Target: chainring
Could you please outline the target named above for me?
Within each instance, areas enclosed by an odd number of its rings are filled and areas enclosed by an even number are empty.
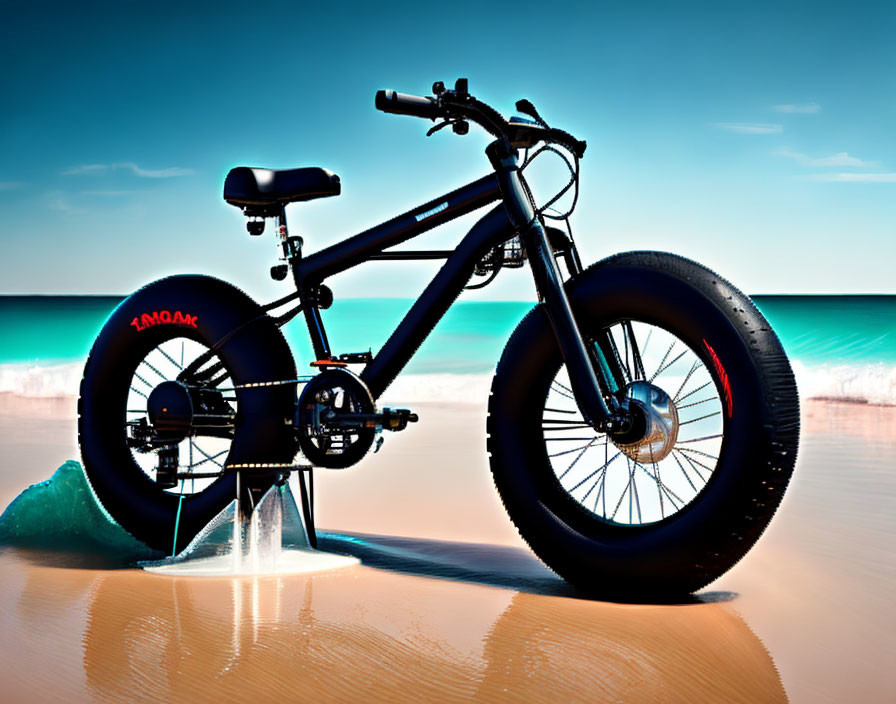
[[[340,414],[354,413],[374,414],[376,409],[371,393],[362,380],[350,371],[343,369],[329,369],[320,373],[305,385],[298,402],[296,424],[297,438],[302,452],[309,463],[314,466],[328,468],[346,468],[355,464],[368,453],[376,437],[377,428],[371,427],[346,429],[337,427],[327,422],[330,412]]]

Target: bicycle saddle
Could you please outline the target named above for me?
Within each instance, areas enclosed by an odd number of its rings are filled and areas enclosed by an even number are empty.
[[[324,168],[310,167],[285,170],[276,170],[246,167],[236,167],[229,172],[225,181],[223,195],[225,201],[244,210],[249,215],[272,216],[278,214],[280,208],[287,203],[337,195],[341,192],[340,179],[336,174]]]

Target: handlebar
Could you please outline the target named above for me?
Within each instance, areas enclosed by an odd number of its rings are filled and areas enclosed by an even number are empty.
[[[430,119],[465,120],[476,123],[496,137],[508,139],[512,146],[528,148],[540,141],[561,144],[581,159],[587,146],[585,141],[578,140],[566,131],[537,124],[509,122],[494,109],[470,95],[465,91],[445,91],[442,85],[442,91],[435,97],[424,97],[399,93],[393,90],[381,90],[376,93],[375,105],[377,109],[390,114],[399,114]]]
[[[431,98],[399,93],[393,90],[381,90],[376,92],[375,104],[376,108],[386,113],[407,115],[435,120],[435,119],[446,116],[445,111],[441,109],[435,100]]]

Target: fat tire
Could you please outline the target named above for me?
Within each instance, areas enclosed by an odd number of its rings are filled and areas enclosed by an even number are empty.
[[[656,252],[629,252],[601,260],[567,283],[567,292],[578,323],[585,333],[626,317],[664,327],[700,353],[718,386],[720,379],[700,341],[709,341],[721,360],[730,382],[732,414],[725,418],[724,439],[717,467],[704,490],[684,509],[659,523],[634,527],[608,523],[578,504],[562,489],[551,468],[541,430],[541,417],[546,391],[562,361],[546,312],[539,304],[517,326],[502,355],[492,383],[487,424],[487,444],[494,481],[505,508],[523,538],[547,565],[572,584],[602,596],[626,600],[664,599],[697,591],[724,573],[745,555],[772,519],[790,479],[795,462],[799,435],[799,402],[793,374],[778,337],[750,299],[712,271],[681,256]]]
[[[113,312],[91,348],[80,386],[78,436],[85,472],[98,501],[123,528],[156,550],[179,551],[236,496],[236,471],[227,471],[204,490],[183,498],[174,547],[179,496],[163,490],[139,468],[126,444],[123,416],[132,373],[144,355],[167,338],[183,336],[211,347],[236,330],[216,352],[236,384],[295,379],[297,370],[290,349],[274,321],[247,295],[226,282],[207,276],[185,275],[166,278],[147,285],[123,301]],[[294,385],[236,390],[238,410],[234,437],[226,463],[290,463],[296,449],[291,427],[296,402]],[[180,311],[196,318],[196,327],[159,324],[138,330],[131,320],[160,311]],[[246,493],[256,497],[274,482],[274,474],[243,474],[241,485]]]

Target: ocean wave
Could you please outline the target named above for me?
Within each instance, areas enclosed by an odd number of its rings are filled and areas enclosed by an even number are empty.
[[[793,367],[801,398],[806,399],[822,399],[866,403],[880,405],[896,405],[896,365],[883,363],[861,364],[835,364],[807,365],[798,360],[793,360]]]
[[[884,363],[862,364],[833,364],[811,365],[794,359],[793,366],[801,398],[806,399],[824,399],[884,405],[896,405],[896,365]],[[429,402],[482,404],[488,399],[491,374],[467,374],[438,373],[434,374],[406,374],[398,378],[383,394],[380,405]],[[69,397],[77,395],[83,368],[81,363],[47,364],[31,363],[0,364],[0,391],[26,397]]]
[[[12,393],[19,396],[44,398],[51,397],[77,396],[84,363],[78,362],[57,364],[21,363],[0,364],[0,392]]]

